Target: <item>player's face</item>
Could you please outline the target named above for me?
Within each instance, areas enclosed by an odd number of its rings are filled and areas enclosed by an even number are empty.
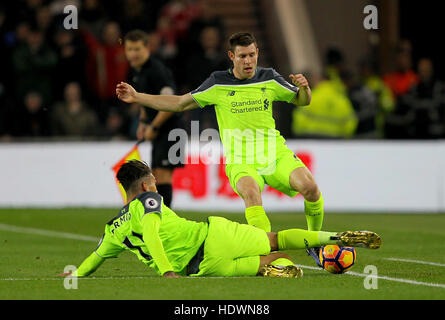
[[[125,41],[125,54],[128,61],[131,67],[135,68],[139,68],[140,67],[146,62],[148,58],[150,53],[149,48],[145,45],[144,45],[143,41],[132,41],[129,40]]]
[[[229,57],[233,63],[234,67],[234,73],[237,78],[242,79],[248,79],[254,76],[258,60],[258,55],[259,51],[254,42],[248,46],[235,46],[234,52],[230,51],[228,53]]]

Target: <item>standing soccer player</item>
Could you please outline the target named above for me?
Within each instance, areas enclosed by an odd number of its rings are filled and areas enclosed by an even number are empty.
[[[271,225],[263,207],[261,193],[266,184],[292,197],[301,193],[305,200],[305,214],[309,231],[321,231],[324,213],[322,195],[312,175],[303,163],[285,144],[285,140],[275,128],[275,122],[272,115],[272,101],[285,101],[298,106],[308,106],[311,100],[311,91],[305,77],[300,74],[289,76],[293,84],[288,82],[272,68],[257,67],[259,52],[256,40],[252,34],[243,32],[232,35],[229,40],[230,46],[228,55],[233,63],[233,68],[226,71],[213,72],[195,91],[179,96],[149,95],[138,92],[126,83],[118,83],[116,91],[118,98],[125,102],[132,103],[136,102],[157,110],[177,112],[213,106],[217,117],[221,139],[225,149],[226,165],[226,173],[233,189],[245,202],[245,214],[247,223],[269,232]],[[307,250],[317,261],[317,250]]]
[[[172,200],[172,176],[174,168],[183,166],[183,161],[173,164],[169,161],[168,152],[171,146],[177,142],[169,141],[168,136],[170,130],[182,127],[180,116],[172,112],[158,111],[141,106],[140,110],[139,123],[137,131],[137,139],[152,142],[152,161],[151,166],[155,177],[158,182],[158,189],[163,198],[166,205],[170,207]],[[128,81],[137,91],[149,94],[160,94],[165,95],[174,94],[175,84],[171,71],[160,61],[150,55],[150,50],[148,46],[148,34],[140,30],[133,30],[126,34],[124,40],[124,44],[126,57],[131,67],[128,76]]]

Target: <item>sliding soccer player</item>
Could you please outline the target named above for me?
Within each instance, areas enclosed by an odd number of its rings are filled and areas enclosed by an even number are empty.
[[[106,224],[105,231],[96,250],[83,261],[73,276],[82,277],[90,275],[107,259],[117,257],[123,250],[129,250],[137,255],[140,261],[153,268],[164,277],[195,276],[241,276],[300,277],[304,272],[291,261],[289,256],[276,250],[301,249],[331,244],[346,246],[356,246],[375,249],[381,246],[381,240],[377,234],[367,231],[348,231],[339,233],[293,229],[267,233],[263,230],[246,224],[237,223],[221,217],[211,216],[207,222],[196,222],[182,218],[162,203],[163,199],[157,191],[154,177],[149,167],[141,161],[132,160],[122,165],[116,176],[126,191],[128,202],[120,211],[118,215]]]
[[[234,67],[226,71],[216,71],[194,91],[180,96],[150,95],[137,92],[133,87],[123,82],[117,85],[116,91],[118,98],[127,103],[138,103],[160,111],[180,112],[197,108],[213,107],[216,113],[221,139],[225,149],[226,165],[226,174],[234,191],[245,201],[245,214],[248,224],[255,226],[267,232],[271,231],[271,225],[263,207],[261,194],[265,183],[291,197],[301,193],[304,198],[304,207],[308,230],[313,231],[321,230],[324,216],[323,197],[312,175],[301,160],[286,146],[285,140],[276,128],[272,113],[272,101],[284,101],[299,106],[308,106],[311,100],[311,90],[305,77],[300,74],[289,76],[293,84],[289,83],[272,68],[257,67],[259,51],[255,37],[249,33],[236,33],[229,38],[230,48],[228,55]],[[307,250],[317,262],[318,249]]]

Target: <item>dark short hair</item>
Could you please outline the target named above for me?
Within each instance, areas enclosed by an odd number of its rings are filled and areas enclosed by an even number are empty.
[[[135,183],[140,179],[144,177],[149,176],[152,172],[149,166],[144,162],[137,160],[129,160],[121,166],[117,173],[116,177],[122,185],[126,192],[127,191],[133,188]]]
[[[251,45],[253,42],[257,47],[257,42],[253,34],[252,34],[248,32],[237,32],[239,33],[232,34],[229,39],[229,50],[233,52],[235,51],[236,46],[243,46],[245,47]]]
[[[135,30],[133,30],[127,33],[124,38],[124,44],[126,40],[127,41],[131,41],[133,42],[142,41],[145,46],[148,45],[149,39],[149,34],[144,31],[137,29]]]

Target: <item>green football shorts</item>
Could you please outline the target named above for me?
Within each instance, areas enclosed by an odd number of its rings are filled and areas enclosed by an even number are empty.
[[[265,231],[255,227],[246,224],[242,224],[220,217],[212,216],[208,218],[209,224],[208,234],[204,244],[204,257],[199,266],[199,272],[196,274],[191,274],[191,276],[256,276],[260,265],[260,255],[268,255],[271,249],[269,239]]]
[[[295,168],[305,167],[305,164],[286,146],[282,146],[277,153],[276,161],[272,163],[272,165],[266,168],[266,169],[255,164],[226,164],[226,174],[234,191],[239,195],[236,186],[240,179],[245,176],[250,176],[257,182],[262,192],[265,184],[291,197],[295,196],[299,193],[291,188],[290,183],[290,175]]]

